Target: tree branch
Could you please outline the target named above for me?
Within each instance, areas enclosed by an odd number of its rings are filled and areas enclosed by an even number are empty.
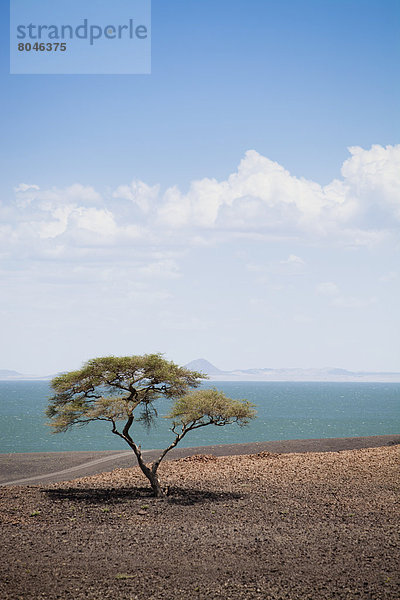
[[[126,423],[123,430],[123,434],[125,438],[127,438],[131,439],[129,435],[129,430],[132,424],[134,419],[133,414],[130,414]]]
[[[119,378],[114,378],[116,379],[110,380],[112,381],[106,380],[107,385],[108,385],[111,387],[115,387],[119,389],[121,389],[125,391],[130,391],[130,388],[122,385],[122,384],[118,382],[119,380]]]
[[[158,459],[153,462],[151,468],[152,472],[155,474],[161,462],[167,453],[175,447],[181,440],[186,434],[189,431],[187,430],[184,425],[181,434],[177,434],[175,439],[167,448],[163,450]]]
[[[129,429],[132,424],[134,419],[131,414],[126,424],[125,425],[122,433],[117,430],[115,420],[111,420],[113,425],[112,432],[120,437],[125,440],[134,452],[136,456],[139,466],[144,474],[149,478],[153,475],[152,471],[147,466],[143,460],[141,451],[140,446],[137,446],[129,434]]]
[[[182,423],[182,429],[181,433],[177,433],[175,424],[171,429],[171,431],[176,434],[176,438],[167,448],[163,450],[158,459],[153,462],[151,469],[154,474],[155,474],[161,462],[167,453],[175,447],[183,438],[189,431],[215,423],[211,418],[210,421],[206,422],[198,423],[194,422],[189,426]]]

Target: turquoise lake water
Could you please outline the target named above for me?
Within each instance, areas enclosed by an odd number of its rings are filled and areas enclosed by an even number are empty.
[[[191,433],[179,444],[184,447],[216,444],[295,439],[368,436],[375,435],[396,434],[400,432],[400,383],[250,382],[219,382],[209,383],[204,387],[217,387],[233,398],[246,398],[256,405],[258,417],[248,427],[240,428],[234,425],[221,428],[210,426]],[[0,381],[0,453],[90,450],[125,450],[129,447],[111,432],[109,425],[104,422],[93,423],[61,434],[52,434],[44,415],[50,390],[48,382],[26,381],[12,382]],[[141,444],[143,449],[162,448],[169,444],[172,439],[168,421],[160,418],[156,427],[148,432],[139,424],[131,431],[136,442]],[[159,404],[159,415],[168,412],[168,405]]]

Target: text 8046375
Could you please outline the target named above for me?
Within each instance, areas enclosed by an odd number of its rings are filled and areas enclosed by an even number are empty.
[[[18,44],[18,51],[26,51],[47,52],[58,51],[65,52],[67,49],[67,43],[41,43],[35,42],[37,43],[32,44],[28,42],[22,43],[22,42]]]

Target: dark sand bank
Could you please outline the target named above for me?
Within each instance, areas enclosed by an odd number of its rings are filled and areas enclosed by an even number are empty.
[[[93,475],[119,468],[129,468],[136,465],[136,460],[131,450],[127,447],[127,451],[89,451],[0,454],[0,485],[29,485],[54,483],[77,477],[81,477]],[[184,448],[176,448],[169,453],[165,460],[174,460],[198,454],[211,454],[215,456],[227,456],[255,454],[261,452],[281,453],[330,452],[367,448],[373,448],[396,444],[400,444],[400,435],[383,435],[379,436],[275,441],[240,444],[218,445]],[[159,454],[160,450],[149,450],[143,452],[147,462],[154,460]]]

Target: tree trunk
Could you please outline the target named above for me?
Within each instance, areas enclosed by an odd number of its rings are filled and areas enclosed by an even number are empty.
[[[134,452],[136,456],[139,466],[143,473],[149,481],[155,497],[160,498],[164,497],[167,490],[162,488],[157,473],[158,466],[166,452],[174,446],[176,445],[176,442],[170,446],[167,450],[164,451],[159,460],[154,463],[150,469],[146,464],[143,459],[140,447],[135,444],[129,434],[129,429],[133,421],[133,417],[130,416],[125,426],[122,435],[116,428],[114,420],[113,423],[113,428],[112,432],[126,441]]]
[[[160,498],[164,496],[164,491],[160,483],[157,473],[156,474],[157,468],[153,469],[148,467],[143,460],[141,452],[139,448],[133,443],[130,444],[136,456],[139,466],[143,473],[149,481],[152,489],[154,493],[155,497]]]
[[[164,496],[165,495],[165,491],[164,490],[161,486],[158,476],[150,470],[148,475],[146,474],[150,482],[152,489],[154,493],[155,497],[160,498]]]
[[[149,481],[152,489],[154,493],[155,497],[160,498],[164,496],[164,491],[160,483],[157,473],[152,469],[147,466],[144,462],[142,458],[141,452],[136,448],[135,452],[138,462],[140,468]]]

